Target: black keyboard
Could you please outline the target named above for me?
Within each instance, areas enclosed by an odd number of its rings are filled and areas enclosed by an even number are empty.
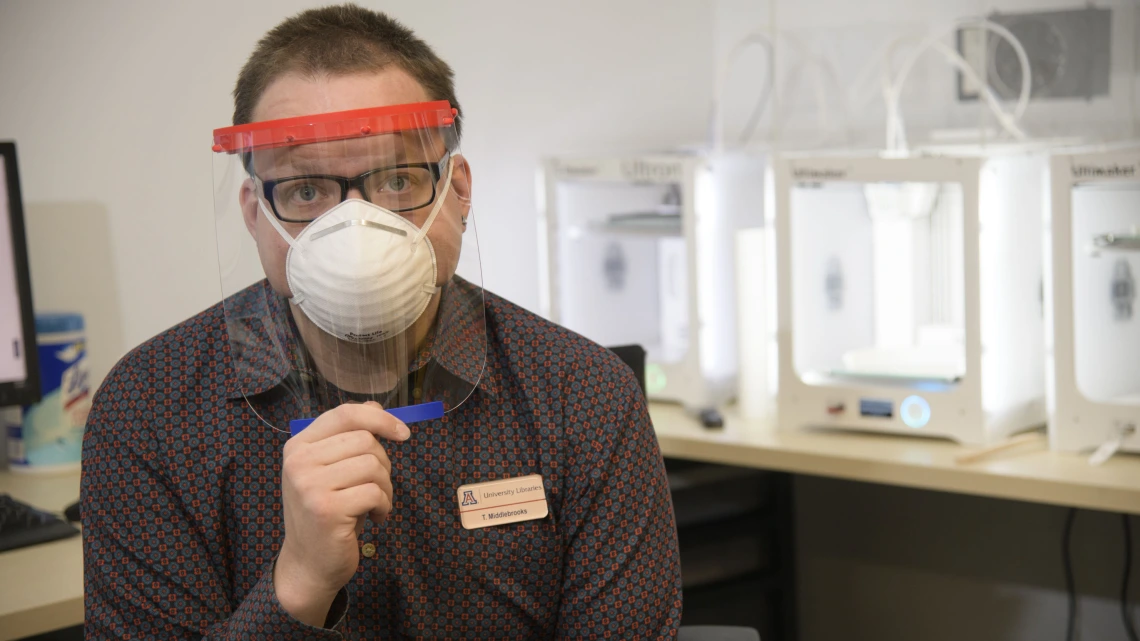
[[[18,501],[6,494],[0,494],[0,552],[70,537],[79,534],[79,530],[51,513],[39,510]]]

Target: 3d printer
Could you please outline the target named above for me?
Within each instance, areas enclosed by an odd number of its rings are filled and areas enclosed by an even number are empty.
[[[1137,304],[1137,281],[1140,277],[1140,146],[1125,150],[1055,155],[1051,165],[1051,232],[1048,247],[1052,254],[1049,284],[1051,318],[1048,348],[1049,396],[1051,445],[1058,450],[1078,451],[1109,443],[1123,450],[1140,451],[1140,357],[1140,308]]]
[[[1012,152],[887,158],[876,155],[783,157],[775,162],[779,348],[779,421],[782,427],[818,427],[893,432],[947,437],[966,443],[983,443],[1045,422],[1042,230],[1048,158],[1042,153]]]
[[[704,154],[668,154],[548,159],[540,172],[540,208],[543,216],[542,309],[549,318],[605,346],[640,344],[647,350],[646,388],[649,399],[681,402],[692,411],[713,408],[729,400],[734,394],[736,372],[733,234],[740,228],[763,225],[765,157],[741,153]]]

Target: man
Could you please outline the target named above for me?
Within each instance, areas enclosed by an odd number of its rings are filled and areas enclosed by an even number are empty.
[[[219,247],[226,300],[132,351],[116,366],[98,393],[84,440],[83,502],[87,639],[423,639],[674,638],[680,617],[680,575],[673,515],[660,455],[642,396],[629,369],[606,351],[455,276],[469,222],[472,184],[470,165],[458,151],[459,111],[449,67],[407,29],[381,14],[348,5],[301,12],[263,37],[237,80],[234,126],[215,131]],[[266,277],[250,286],[248,264],[260,265]]]

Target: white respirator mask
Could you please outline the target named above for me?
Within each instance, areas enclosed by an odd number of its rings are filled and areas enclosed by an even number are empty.
[[[287,233],[262,200],[258,199],[260,209],[279,234],[290,246],[286,259],[286,275],[293,302],[316,326],[336,338],[355,343],[373,343],[399,335],[419,319],[437,292],[438,267],[434,248],[426,235],[439,212],[450,189],[453,165],[449,159],[445,182],[422,229],[397,213],[360,199],[348,199],[331,208],[308,224],[296,238]]]

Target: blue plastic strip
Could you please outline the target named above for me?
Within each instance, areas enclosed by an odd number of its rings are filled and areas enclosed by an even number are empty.
[[[442,402],[437,401],[428,403],[395,408],[388,410],[388,413],[394,416],[407,424],[421,421],[438,419],[444,416],[444,406]]]
[[[313,422],[317,419],[314,418],[308,418],[304,419],[298,419],[290,421],[290,430],[291,436],[295,436],[309,426]]]
[[[407,424],[428,420],[438,419],[444,416],[444,406],[442,402],[433,402],[396,408],[385,410],[390,414]],[[317,419],[314,418],[291,420],[290,429],[291,436],[295,436]]]

